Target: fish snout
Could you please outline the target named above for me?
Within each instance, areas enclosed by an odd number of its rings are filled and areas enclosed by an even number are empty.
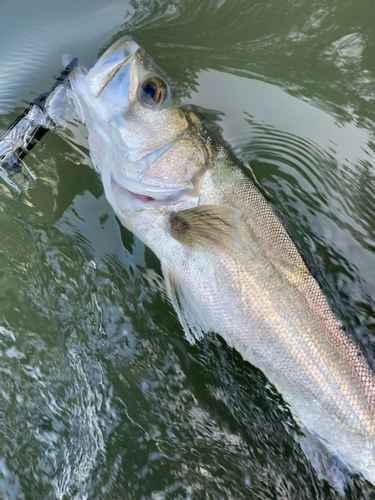
[[[126,80],[123,69],[125,73],[129,73],[130,64],[133,56],[138,51],[140,47],[132,37],[128,36],[124,36],[108,48],[93,67],[87,74],[85,78],[85,83],[91,93],[95,98],[99,97],[108,84],[114,79],[117,74],[122,73],[121,80]]]

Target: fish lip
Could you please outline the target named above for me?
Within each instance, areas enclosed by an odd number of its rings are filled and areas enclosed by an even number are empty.
[[[126,57],[123,61],[121,61],[109,69],[111,69],[111,73],[108,79],[104,81],[103,85],[101,88],[97,89],[92,89],[92,86],[90,86],[90,90],[93,94],[95,98],[98,98],[104,90],[109,83],[113,80],[118,72],[124,67],[128,60],[134,56],[134,54],[131,54]]]
[[[126,65],[128,65],[134,56],[140,49],[140,47],[132,37],[126,36],[120,39],[109,47],[88,72],[85,78],[85,82],[94,98],[98,98],[105,88]]]
[[[129,187],[124,186],[124,184],[119,182],[118,181],[114,176],[115,175],[111,174],[110,179],[112,190],[114,186],[118,189],[125,191],[125,194],[135,198],[146,203],[156,201],[156,199],[151,196],[142,193],[140,189],[139,192],[132,191]]]
[[[197,196],[195,192],[189,188],[161,188],[136,181],[132,179],[127,179],[128,185],[123,182],[119,182],[115,175],[111,172],[110,179],[110,185],[118,206],[123,205],[117,198],[120,190],[127,200],[128,208],[144,208],[155,209],[163,206],[174,205],[189,198],[196,198]]]
[[[123,59],[96,73],[91,74],[91,69],[87,74],[85,80],[89,80],[87,82],[90,92],[96,100],[98,98],[107,86],[124,67],[128,64],[130,59],[134,56],[134,54],[130,54]]]
[[[154,186],[128,178],[125,178],[123,183],[113,174],[111,174],[111,182],[114,182],[118,186],[123,189],[130,193],[139,197],[142,197],[157,201],[163,201],[167,199],[174,191],[178,191],[178,189],[161,188]],[[154,194],[154,196],[151,195]]]

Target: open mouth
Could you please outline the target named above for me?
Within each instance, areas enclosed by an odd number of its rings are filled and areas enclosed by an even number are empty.
[[[191,189],[183,188],[168,188],[153,186],[149,185],[129,179],[121,183],[111,174],[110,185],[116,202],[120,209],[125,210],[129,210],[138,208],[151,209],[155,209],[161,206],[176,204],[188,198],[194,197],[195,193]]]
[[[144,195],[132,192],[133,191],[126,190],[128,195],[132,196],[135,200],[139,200],[143,202],[144,203],[150,202],[154,202],[156,201],[155,198],[152,197],[147,195]],[[122,189],[124,189],[123,187]]]
[[[131,209],[143,207],[149,203],[153,203],[156,201],[155,198],[147,194],[132,191],[130,188],[126,187],[118,182],[111,175],[111,188],[117,203],[120,208]]]

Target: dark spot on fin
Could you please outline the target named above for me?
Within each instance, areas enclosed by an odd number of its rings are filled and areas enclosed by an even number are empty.
[[[172,212],[170,220],[170,230],[172,237],[184,245],[191,247],[203,246],[214,245],[222,246],[228,244],[228,241],[239,244],[240,238],[241,220],[240,222],[241,212],[231,207],[215,205],[203,205],[194,208],[178,212]]]

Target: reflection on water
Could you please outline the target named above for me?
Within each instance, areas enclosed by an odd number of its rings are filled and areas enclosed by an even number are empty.
[[[82,3],[70,3],[56,4],[52,10],[48,3],[39,0],[39,6],[25,1],[21,2],[7,2],[2,8],[2,19],[9,21],[2,24],[2,43],[0,47],[0,58],[2,62],[2,71],[0,77],[0,111],[3,115],[19,102],[19,97],[31,101],[30,95],[37,95],[48,90],[48,83],[53,82],[53,72],[58,69],[63,53],[74,53],[80,47],[80,57],[86,56],[90,64],[95,62],[97,52],[104,42],[115,32],[119,29],[121,22],[126,16],[131,14],[133,10],[126,2],[104,2],[100,0],[95,0],[90,3],[90,8]],[[13,23],[20,18],[20,3],[22,10],[22,25],[16,30]],[[96,44],[95,51],[92,44]]]
[[[297,441],[299,431],[283,401],[264,377],[214,335],[190,347],[167,299],[158,261],[153,254],[127,231],[120,227],[103,195],[100,181],[90,166],[84,128],[73,125],[58,134],[49,134],[26,161],[37,176],[36,185],[16,199],[4,184],[0,186],[0,468],[0,497],[7,499],[208,499],[341,498],[326,482],[319,480]],[[4,130],[36,95],[49,88],[60,71],[60,56],[69,51],[89,67],[114,39],[130,32],[180,86],[186,103],[197,105],[210,126],[217,127],[285,221],[342,320],[375,366],[374,346],[375,250],[374,143],[375,38],[370,0],[321,2],[225,0],[185,1],[144,0],[48,3],[19,1],[2,5],[0,100],[0,127]],[[357,476],[349,477],[346,496],[352,499],[371,499],[375,494],[375,488]]]

